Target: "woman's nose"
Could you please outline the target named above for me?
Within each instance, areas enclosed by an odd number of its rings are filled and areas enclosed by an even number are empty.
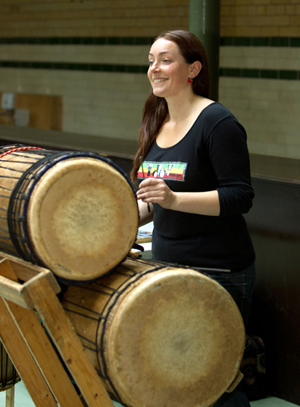
[[[159,66],[157,62],[153,62],[150,67],[151,71],[155,72],[156,71],[159,69]]]

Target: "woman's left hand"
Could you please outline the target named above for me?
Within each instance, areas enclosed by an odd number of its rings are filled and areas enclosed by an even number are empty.
[[[150,178],[152,179],[146,179],[141,182],[139,186],[139,190],[137,192],[137,199],[139,199],[146,203],[156,203],[166,209],[171,209],[173,204],[174,204],[176,195],[166,184],[162,179]]]

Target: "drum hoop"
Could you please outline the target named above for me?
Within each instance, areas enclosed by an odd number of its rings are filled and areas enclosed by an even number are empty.
[[[71,151],[61,152],[63,151],[57,152],[50,150],[40,150],[31,152],[45,156],[39,160],[30,167],[23,173],[13,189],[9,202],[7,216],[8,225],[10,237],[12,242],[20,256],[25,260],[29,261],[36,264],[43,265],[36,255],[30,241],[26,216],[30,197],[33,190],[40,178],[51,168],[58,163],[69,158],[84,157],[95,158],[107,163],[119,172],[126,180],[135,195],[135,191],[133,185],[125,171],[108,158],[104,157],[99,154],[91,152],[77,152]],[[47,164],[42,168],[40,172],[36,172],[45,164]],[[28,177],[33,174],[32,178]],[[26,189],[29,185],[28,191]],[[26,190],[26,194],[23,192]],[[21,209],[23,203],[23,209]],[[18,236],[21,238],[18,240]]]
[[[14,377],[10,379],[7,381],[0,382],[0,391],[6,390],[11,387],[18,383],[21,380],[17,372],[15,370],[14,372]]]

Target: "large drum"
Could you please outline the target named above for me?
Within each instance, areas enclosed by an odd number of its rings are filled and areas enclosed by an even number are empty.
[[[50,269],[59,277],[63,279],[79,281],[95,279],[111,270],[125,258],[135,241],[138,227],[138,209],[133,187],[123,170],[104,157],[94,153],[74,152],[57,152],[30,147],[8,148],[0,149],[0,250],[10,254],[19,256],[28,261],[42,265]]]
[[[1,341],[0,342],[0,391],[7,390],[21,380],[20,379],[20,378],[4,347]]]
[[[160,263],[127,258],[114,272],[89,285],[69,286],[62,295],[61,302],[76,330],[94,367],[102,378],[105,386],[112,398],[128,406],[135,407],[206,407],[212,405],[229,387],[236,377],[243,354],[245,339],[243,320],[234,301],[227,291],[215,281],[196,270],[175,267]]]

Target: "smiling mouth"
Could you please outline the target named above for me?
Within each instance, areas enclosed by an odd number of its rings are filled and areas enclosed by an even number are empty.
[[[153,81],[154,83],[158,83],[163,82],[169,80],[165,78],[166,79],[154,79]]]

